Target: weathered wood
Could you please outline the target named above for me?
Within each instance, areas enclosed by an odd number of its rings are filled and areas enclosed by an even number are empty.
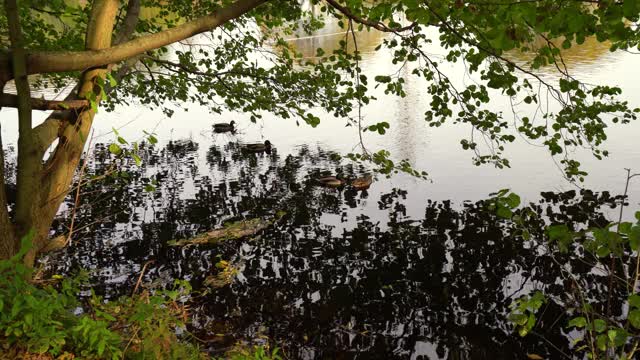
[[[229,224],[223,228],[210,231],[188,239],[181,239],[170,242],[170,244],[177,246],[204,244],[216,244],[228,240],[238,239],[254,235],[259,232],[265,229],[269,226],[274,223],[274,220],[265,220],[258,218],[240,221]]]

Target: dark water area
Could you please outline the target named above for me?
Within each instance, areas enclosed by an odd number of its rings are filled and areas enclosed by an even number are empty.
[[[606,280],[578,253],[550,256],[540,220],[525,223],[532,239],[523,240],[521,226],[497,217],[483,201],[458,203],[409,198],[406,189],[394,188],[378,194],[374,184],[367,192],[350,188],[332,189],[317,186],[320,175],[334,174],[353,179],[369,172],[364,166],[343,163],[334,153],[303,146],[290,155],[246,153],[240,143],[231,142],[206,148],[206,164],[199,163],[199,144],[188,139],[155,148],[143,145],[144,161],[140,169],[129,160],[115,160],[103,144],[96,147],[88,172],[94,179],[83,186],[74,226],[78,232],[69,248],[43,259],[50,274],[71,274],[79,268],[90,270],[93,290],[109,299],[130,293],[146,263],[143,280],[149,289],[170,286],[174,279],[188,279],[194,287],[189,330],[205,342],[202,347],[218,355],[238,340],[260,343],[267,339],[295,359],[522,359],[533,353],[552,359],[566,357],[574,334],[564,330],[568,318],[563,308],[572,285],[562,274],[565,269],[592,285],[586,290],[593,299],[604,298]],[[570,191],[561,193],[544,193],[529,207],[549,223],[566,223],[578,227],[607,224],[603,211],[610,211],[619,199],[604,193]],[[256,236],[215,245],[173,246],[169,242],[221,227],[226,222],[255,218],[273,219],[278,211],[286,215]],[[512,300],[538,289],[553,296],[543,308],[533,333],[521,339],[507,320]],[[226,259],[237,272],[229,285],[217,289],[206,286],[205,279],[222,271],[215,264]],[[386,214],[384,222],[364,211],[363,202],[377,201],[377,211]],[[421,217],[407,216],[406,203],[422,202],[425,211]],[[65,232],[71,213],[57,223],[59,233]],[[148,184],[154,184],[156,191],[145,192]],[[112,174],[106,178],[94,178],[104,173]],[[73,208],[72,196],[66,206]]]

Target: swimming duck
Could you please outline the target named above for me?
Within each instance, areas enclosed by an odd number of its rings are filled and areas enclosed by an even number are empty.
[[[271,149],[271,144],[269,140],[266,140],[264,143],[246,144],[244,148],[248,151],[257,153],[261,152],[265,152],[270,153]]]
[[[230,123],[217,123],[213,125],[214,128],[214,132],[220,133],[225,132],[231,132],[235,130],[235,121],[232,120]]]
[[[346,182],[334,176],[325,176],[327,177],[322,177],[317,179],[318,182],[323,186],[332,187],[336,188],[344,185],[345,183]]]
[[[351,186],[357,190],[364,190],[369,188],[373,181],[373,176],[371,175],[366,175],[366,176],[359,178],[357,178],[351,181]]]

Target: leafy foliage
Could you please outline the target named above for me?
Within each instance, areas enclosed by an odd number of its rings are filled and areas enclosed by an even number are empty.
[[[279,355],[280,349],[277,347],[270,351],[264,346],[255,346],[252,348],[235,348],[230,351],[226,354],[226,359],[235,360],[280,360],[284,359]]]
[[[9,260],[0,262],[0,348],[15,347],[31,353],[58,356],[67,353],[91,359],[142,359],[146,358],[163,359],[200,359],[202,355],[196,347],[179,341],[176,335],[176,329],[185,327],[186,315],[183,303],[191,288],[187,282],[176,281],[174,290],[157,291],[154,295],[147,292],[109,302],[93,295],[89,302],[91,312],[80,316],[73,314],[81,305],[76,296],[80,287],[87,279],[84,275],[69,279],[59,277],[38,287],[29,280],[32,270],[23,265],[21,259],[31,245],[29,238],[24,238],[21,253]]]
[[[512,306],[512,311],[508,319],[517,325],[519,336],[525,336],[532,330],[536,323],[535,314],[545,302],[544,296],[541,292],[537,291],[530,296],[523,296],[515,301]]]
[[[640,17],[640,7],[636,0],[592,2],[543,0],[533,1],[471,2],[456,0],[439,0],[426,3],[413,0],[396,0],[383,2],[313,0],[312,11],[295,2],[271,1],[203,37],[152,51],[119,65],[111,75],[106,108],[112,109],[119,104],[134,102],[161,108],[168,116],[187,103],[198,103],[217,113],[228,110],[247,113],[255,123],[267,112],[315,126],[320,122],[319,110],[347,120],[348,125],[364,121],[354,110],[375,100],[371,93],[372,88],[383,86],[385,93],[405,96],[405,78],[399,75],[399,69],[408,67],[412,77],[424,79],[430,108],[425,114],[425,122],[434,128],[448,122],[471,126],[471,136],[461,140],[462,148],[473,152],[475,164],[489,163],[501,168],[510,166],[505,149],[519,136],[546,147],[552,155],[558,156],[568,178],[582,180],[586,174],[571,154],[574,148],[587,148],[598,160],[609,154],[603,147],[609,125],[634,121],[639,111],[620,99],[621,89],[615,86],[585,84],[570,73],[563,59],[563,51],[583,43],[589,38],[608,43],[612,51],[638,49],[640,36],[636,22]],[[61,0],[46,2],[33,0],[22,3],[28,47],[35,50],[77,50],[83,47],[90,6],[73,5]],[[135,31],[138,36],[159,32],[211,13],[228,4],[220,1],[172,1],[146,0]],[[355,31],[363,30],[387,32],[376,50],[393,54],[389,73],[364,74],[360,66]],[[287,39],[311,33],[330,21],[337,21],[347,32],[335,50],[315,49],[315,57],[306,58]],[[435,42],[444,48],[446,62],[462,64],[476,82],[460,87],[442,68],[428,50]],[[78,76],[73,73],[40,76],[36,85],[54,84],[59,87]],[[514,107],[510,116],[495,110],[493,99],[507,97]],[[362,128],[384,134],[390,125],[374,117]],[[558,79],[540,76],[541,67],[555,67]],[[515,51],[529,55],[525,64],[511,60]],[[122,22],[126,13],[124,5],[117,21]],[[407,163],[398,168],[414,173]]]
[[[588,358],[598,358],[600,353],[607,354],[617,354],[615,358],[632,359],[638,347],[637,337],[640,333],[640,297],[638,285],[640,274],[640,257],[638,252],[640,244],[640,212],[635,212],[636,223],[625,222],[597,225],[584,229],[574,229],[570,223],[553,223],[547,226],[542,218],[527,208],[519,208],[519,197],[505,189],[498,192],[489,204],[499,217],[515,221],[522,228],[523,240],[530,240],[529,230],[521,219],[528,217],[537,217],[545,229],[544,234],[548,242],[547,252],[555,256],[567,255],[580,258],[587,266],[591,266],[595,269],[606,269],[606,276],[610,279],[606,294],[603,293],[601,299],[585,297],[586,290],[595,286],[592,282],[575,276],[567,269],[562,276],[568,279],[571,286],[567,291],[564,310],[572,317],[566,324],[566,328],[578,330],[580,334],[574,342],[576,354],[587,349]],[[547,300],[543,292],[534,290],[533,294],[523,296],[513,302],[509,319],[515,326],[521,336],[525,336],[533,330],[536,324],[536,313]],[[626,303],[621,305],[629,310],[613,312],[610,305],[612,293],[620,291],[626,294]],[[614,267],[617,261],[627,264],[620,270]]]
[[[0,271],[3,275],[0,281],[0,330],[1,328],[0,341],[11,346],[17,346],[34,353],[48,353],[55,356],[59,355],[65,350],[71,348],[84,356],[119,359],[122,353],[119,347],[121,341],[120,337],[106,329],[104,323],[85,316],[78,318],[71,311],[78,306],[75,296],[81,277],[73,280],[63,279],[59,286],[59,290],[50,285],[40,288],[28,281],[31,275],[31,270],[24,266],[20,260],[26,251],[31,246],[30,239],[24,238],[22,252],[10,260],[0,262]]]

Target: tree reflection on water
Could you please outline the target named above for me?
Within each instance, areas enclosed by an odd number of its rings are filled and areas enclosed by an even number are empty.
[[[407,218],[404,204],[410,201],[405,190],[397,188],[375,196],[350,189],[319,188],[316,178],[331,173],[347,178],[359,177],[366,169],[342,163],[334,153],[302,146],[297,154],[282,157],[276,152],[259,155],[243,153],[241,144],[231,143],[206,149],[189,140],[172,142],[161,149],[145,147],[146,157],[140,170],[125,160],[122,167],[113,167],[114,160],[104,145],[96,147],[90,175],[129,168],[129,175],[112,176],[85,185],[75,220],[79,231],[73,244],[49,261],[50,272],[69,273],[80,267],[91,270],[95,291],[109,298],[130,293],[144,263],[151,261],[144,276],[149,287],[166,285],[176,278],[187,279],[202,293],[193,298],[191,329],[213,353],[239,339],[269,338],[293,358],[449,358],[523,358],[533,353],[550,358],[560,358],[569,351],[571,336],[562,332],[567,320],[561,305],[569,292],[570,285],[561,275],[560,267],[568,264],[576,276],[589,280],[593,298],[606,292],[602,278],[577,254],[549,256],[545,246],[541,220],[527,222],[533,240],[523,240],[516,225],[494,215],[483,202],[458,204],[426,201],[423,219]],[[606,224],[600,208],[615,205],[616,199],[606,194],[583,192],[543,193],[539,202],[529,207],[550,222],[564,222],[577,226]],[[184,238],[222,226],[224,222],[259,217],[273,217],[276,211],[286,211],[285,217],[255,238],[226,242],[218,246],[172,247],[168,243],[171,239]],[[545,307],[533,334],[521,339],[506,320],[512,300],[537,288],[555,296]],[[239,270],[234,282],[224,288],[204,290],[204,278],[220,271],[215,265],[221,259],[228,260]],[[368,197],[378,200],[378,209],[388,213],[386,224],[375,221],[359,206]],[[157,182],[156,192],[144,192],[145,185]],[[356,224],[347,221],[347,214],[356,214]],[[59,231],[64,233],[66,220],[59,222]],[[235,336],[217,336],[222,331],[231,332]]]

